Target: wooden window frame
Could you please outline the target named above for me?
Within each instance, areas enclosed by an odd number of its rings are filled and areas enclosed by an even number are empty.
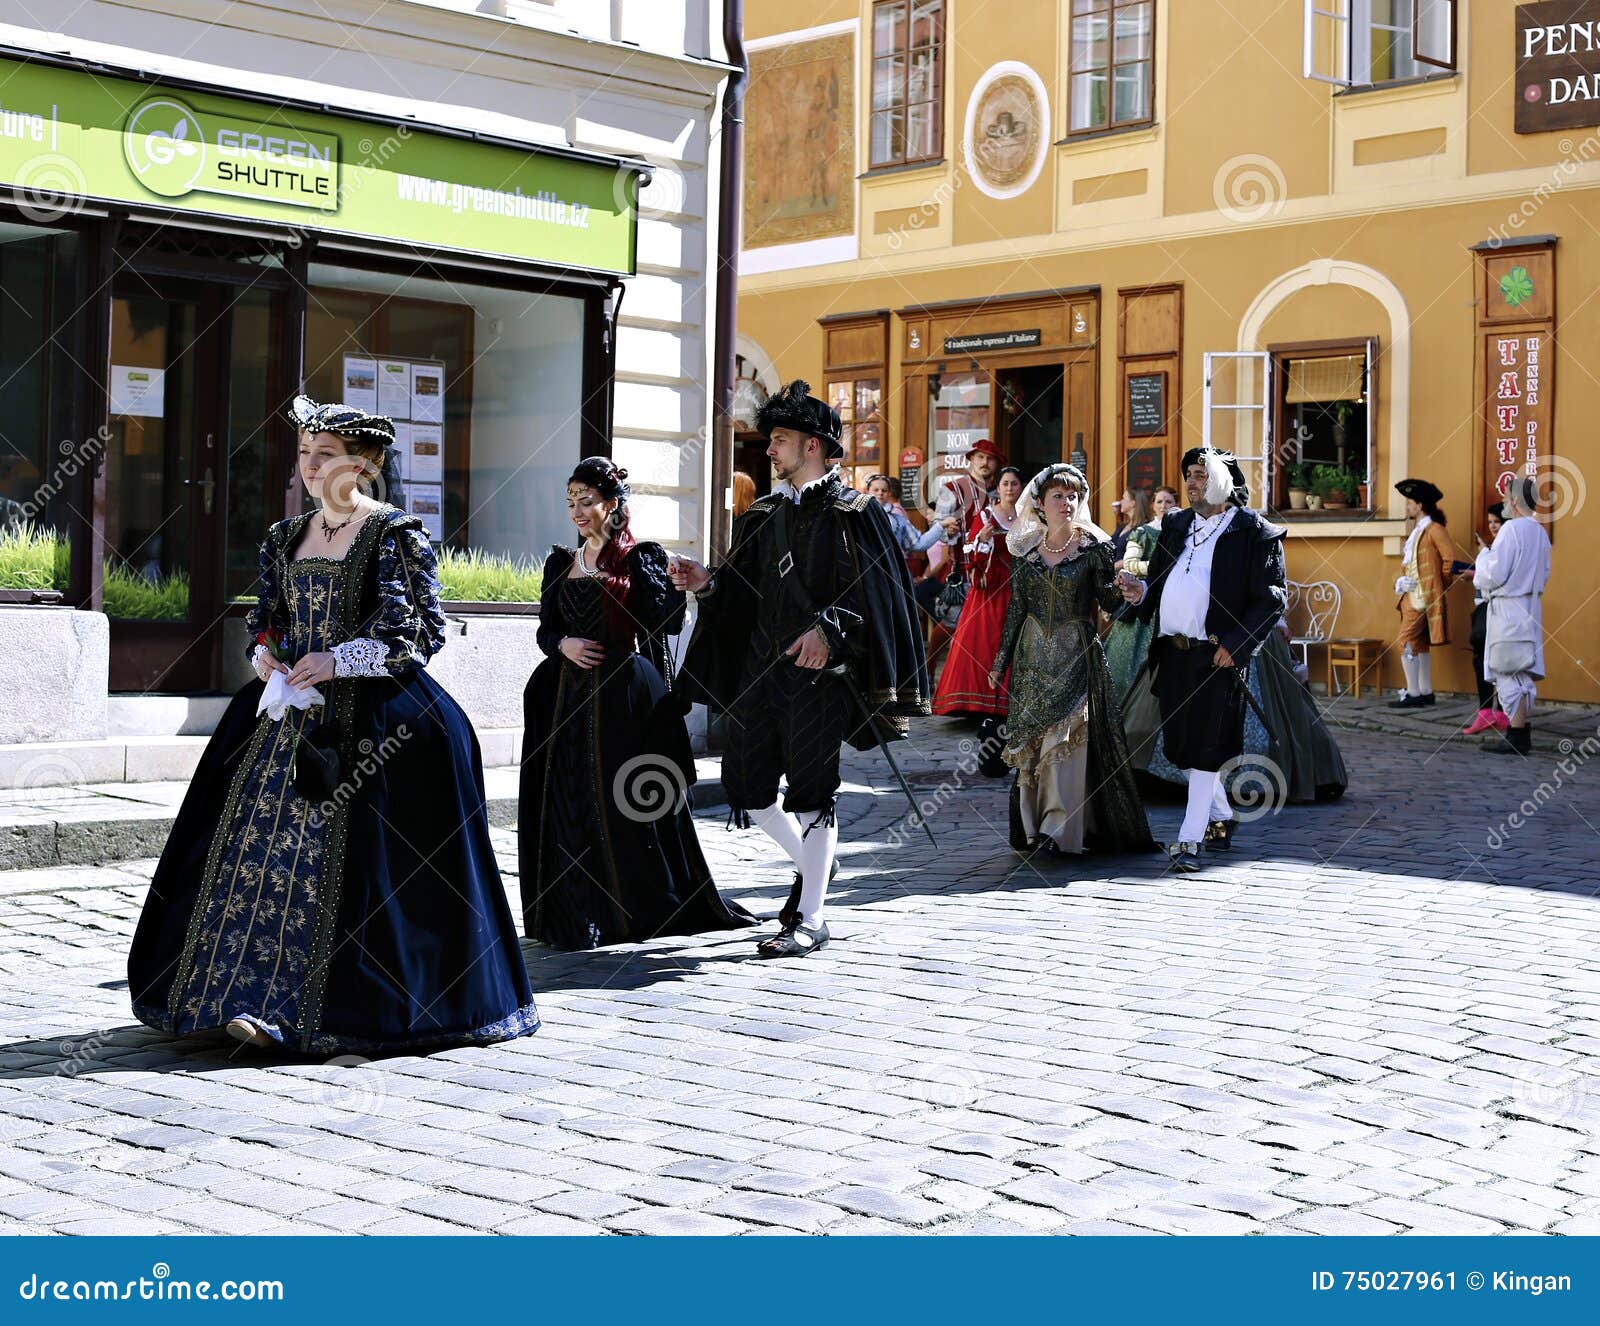
[[[1270,404],[1272,464],[1267,509],[1275,515],[1297,520],[1327,518],[1363,519],[1380,512],[1376,475],[1379,465],[1379,390],[1378,367],[1383,347],[1378,335],[1303,342],[1275,343],[1266,347],[1273,364],[1272,400]],[[1289,377],[1287,365],[1291,359],[1329,358],[1342,354],[1360,354],[1365,361],[1364,378],[1366,389],[1366,478],[1369,498],[1365,507],[1352,506],[1329,513],[1311,513],[1290,510],[1288,475],[1294,461],[1289,458],[1288,443],[1291,434],[1287,393]]]
[[[871,13],[872,47],[868,79],[867,116],[867,150],[869,171],[931,164],[944,159],[944,119],[947,63],[945,58],[949,16],[947,0],[936,0],[939,6],[937,15],[938,35],[933,43],[913,44],[911,40],[915,0],[875,0]],[[910,113],[913,106],[932,106],[933,137],[928,154],[891,154],[879,159],[873,155],[875,139],[874,130],[878,115],[898,113],[903,117],[903,144],[910,142]],[[878,69],[881,65],[897,58],[905,60],[905,75],[899,100],[882,108],[877,106]],[[879,11],[892,8],[903,9],[906,38],[905,47],[879,51],[877,44]],[[931,99],[910,102],[912,55],[924,51],[932,52],[934,93]]]
[[[1153,0],[1092,0],[1101,8],[1088,11],[1090,15],[1102,11],[1108,16],[1107,63],[1089,70],[1077,70],[1072,67],[1072,24],[1081,16],[1077,11],[1077,0],[1073,0],[1068,12],[1066,64],[1067,68],[1066,104],[1063,111],[1066,123],[1065,141],[1155,125],[1157,28],[1157,7]],[[1120,62],[1115,59],[1117,10],[1148,2],[1150,15],[1149,58]],[[1107,119],[1105,123],[1078,128],[1073,125],[1073,88],[1077,78],[1103,71],[1107,79]],[[1130,68],[1137,65],[1148,65],[1147,97],[1144,116],[1119,121],[1115,116],[1116,98],[1115,74],[1118,68]]]

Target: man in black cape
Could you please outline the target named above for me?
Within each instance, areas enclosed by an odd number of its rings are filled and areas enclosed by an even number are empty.
[[[923,639],[916,622],[909,575],[881,504],[845,485],[834,462],[843,455],[839,414],[797,380],[764,403],[757,420],[779,485],[735,521],[728,555],[714,571],[685,558],[671,568],[675,584],[698,595],[698,617],[675,688],[685,700],[705,702],[727,712],[730,728],[721,777],[736,821],[755,822],[785,849],[797,869],[794,885],[779,918],[781,930],[758,947],[761,957],[803,957],[829,942],[822,907],[835,864],[838,834],[835,810],[842,740],[861,750],[905,733],[906,718],[929,712],[930,692]],[[780,777],[788,782],[782,804],[778,800]]]
[[[1236,824],[1220,771],[1243,753],[1247,664],[1283,614],[1286,602],[1284,531],[1247,507],[1248,489],[1241,467],[1230,453],[1198,446],[1184,454],[1182,468],[1190,507],[1165,516],[1146,582],[1122,572],[1118,580],[1137,620],[1157,623],[1149,654],[1167,758],[1188,774],[1188,803],[1177,841],[1169,847],[1173,869],[1188,873],[1201,869],[1200,843],[1218,851],[1230,849]]]

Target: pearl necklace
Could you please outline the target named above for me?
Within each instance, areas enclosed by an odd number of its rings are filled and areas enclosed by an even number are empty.
[[[1065,543],[1058,547],[1051,544],[1046,536],[1041,536],[1041,547],[1043,551],[1051,555],[1063,555],[1072,547],[1079,537],[1078,529],[1074,529],[1069,535]]]
[[[597,566],[592,570],[586,563],[585,558],[589,545],[587,541],[579,547],[577,558],[577,564],[581,573],[590,578],[599,578],[604,574]]]

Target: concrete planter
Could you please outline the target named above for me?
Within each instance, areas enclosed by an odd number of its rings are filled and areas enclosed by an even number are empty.
[[[60,606],[0,605],[0,676],[5,678],[5,703],[0,706],[0,744],[101,740],[107,736],[107,704],[109,677],[109,621],[104,614]]]
[[[452,616],[447,605],[447,639],[444,648],[430,661],[427,671],[461,704],[479,733],[500,729],[519,729],[522,724],[522,693],[532,672],[543,657],[535,641],[539,620],[536,615],[490,614]],[[229,618],[224,627],[224,688],[234,691],[254,677],[245,655],[247,639],[243,618]]]

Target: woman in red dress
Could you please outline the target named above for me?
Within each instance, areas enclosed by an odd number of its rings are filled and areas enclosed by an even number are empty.
[[[1009,707],[1008,673],[997,692],[989,683],[988,673],[998,649],[1010,601],[1011,556],[1005,538],[1014,520],[1024,481],[1018,468],[1005,467],[998,476],[995,502],[974,516],[963,548],[970,586],[934,697],[933,714],[980,717],[980,770],[988,776],[1004,776],[1008,771],[1001,756],[1004,741],[997,731]]]

